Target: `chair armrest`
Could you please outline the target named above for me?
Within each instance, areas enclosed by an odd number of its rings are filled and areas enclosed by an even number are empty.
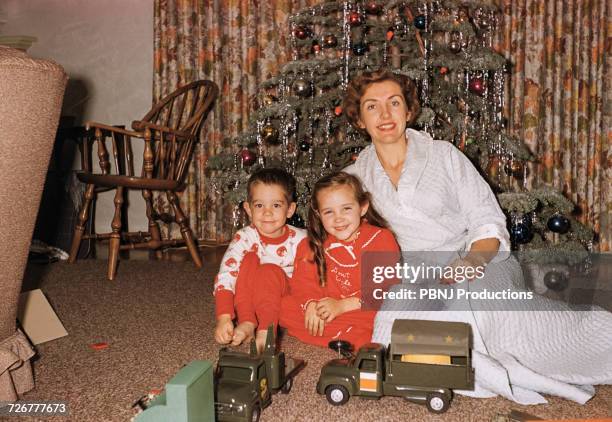
[[[194,136],[191,133],[177,130],[168,127],[157,125],[153,123],[145,121],[137,120],[132,122],[132,129],[139,131],[143,131],[147,128],[152,130],[171,134],[176,136],[177,140],[185,141],[190,139]]]
[[[104,131],[122,134],[123,135],[140,138],[144,138],[144,134],[141,132],[132,131],[124,129],[119,128],[114,126],[104,124],[92,121],[88,121],[84,124],[87,131],[91,129],[100,129]]]

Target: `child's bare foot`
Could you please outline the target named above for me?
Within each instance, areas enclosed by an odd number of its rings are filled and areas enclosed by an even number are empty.
[[[267,330],[258,330],[256,333],[255,340],[257,348],[258,353],[262,353],[264,349],[266,343],[267,335]]]
[[[255,324],[251,322],[247,321],[238,324],[234,329],[234,333],[231,344],[233,346],[237,346],[241,344],[246,341],[248,341],[254,336],[255,330]]]

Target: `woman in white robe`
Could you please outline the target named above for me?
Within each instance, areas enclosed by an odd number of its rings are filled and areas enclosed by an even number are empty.
[[[467,158],[449,142],[434,140],[425,133],[405,128],[413,122],[419,111],[416,89],[408,78],[384,70],[356,78],[349,85],[343,107],[349,122],[370,136],[372,144],[363,150],[354,164],[344,170],[358,176],[372,196],[374,204],[389,223],[403,251],[426,252],[440,265],[486,267],[484,277],[457,286],[452,279],[441,280],[452,289],[467,289],[474,292],[487,291],[521,290],[523,283],[522,269],[509,254],[510,245],[505,218],[490,188]],[[475,307],[472,302],[406,301],[388,301],[376,318],[373,341],[388,345],[393,321],[398,318],[464,321],[471,324],[474,337],[473,359],[476,375],[476,390],[460,393],[480,397],[490,397],[498,394],[523,404],[546,403],[540,393],[554,394],[584,403],[595,393],[591,384],[612,383],[612,314],[606,311],[572,312],[566,304],[535,296],[531,301],[484,302]]]

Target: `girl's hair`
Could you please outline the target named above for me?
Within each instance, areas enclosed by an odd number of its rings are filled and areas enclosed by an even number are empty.
[[[360,128],[357,124],[359,120],[361,99],[367,89],[373,84],[388,81],[396,82],[401,88],[407,108],[411,113],[411,119],[407,122],[407,126],[411,126],[416,119],[420,111],[420,104],[415,83],[408,77],[404,75],[394,73],[385,67],[373,72],[365,72],[351,80],[347,88],[344,98],[342,107],[346,118],[353,127],[362,133],[367,134],[364,129]]]
[[[369,207],[364,217],[369,224],[383,228],[389,228],[388,224],[384,218],[379,214],[373,206],[370,194],[364,190],[360,180],[355,176],[341,171],[335,172],[323,177],[316,182],[311,197],[311,201],[308,216],[308,226],[309,242],[314,255],[314,261],[316,265],[321,286],[326,286],[326,269],[324,248],[323,245],[328,235],[323,226],[319,212],[318,194],[322,191],[326,189],[344,186],[350,187],[358,203],[362,206],[369,202]]]

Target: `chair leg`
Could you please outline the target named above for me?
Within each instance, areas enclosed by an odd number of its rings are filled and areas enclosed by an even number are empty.
[[[71,245],[68,261],[68,263],[73,263],[76,261],[82,238],[82,236],[85,230],[85,226],[89,216],[89,211],[90,205],[94,197],[94,192],[95,186],[92,184],[88,184],[84,196],[84,201],[78,216],[78,221],[74,231],[73,238]]]
[[[175,214],[176,221],[179,225],[181,233],[193,260],[197,268],[201,268],[203,264],[199,254],[199,250],[194,238],[193,233],[187,222],[187,220],[181,208],[177,197],[174,192],[168,191],[167,194],[168,199],[172,206]]]
[[[117,187],[114,200],[115,210],[114,216],[111,224],[112,232],[110,236],[109,245],[108,268],[107,276],[109,280],[113,280],[116,274],[118,262],[121,239],[121,229],[122,225],[121,220],[121,214],[122,205],[124,201],[123,196],[123,187]]]
[[[142,195],[145,201],[146,207],[146,213],[148,220],[148,231],[150,235],[152,240],[157,242],[161,241],[161,234],[159,226],[155,220],[153,216],[154,214],[152,198],[152,191],[144,189],[142,191]],[[160,249],[155,249],[155,258],[161,261],[162,257],[162,253]]]

